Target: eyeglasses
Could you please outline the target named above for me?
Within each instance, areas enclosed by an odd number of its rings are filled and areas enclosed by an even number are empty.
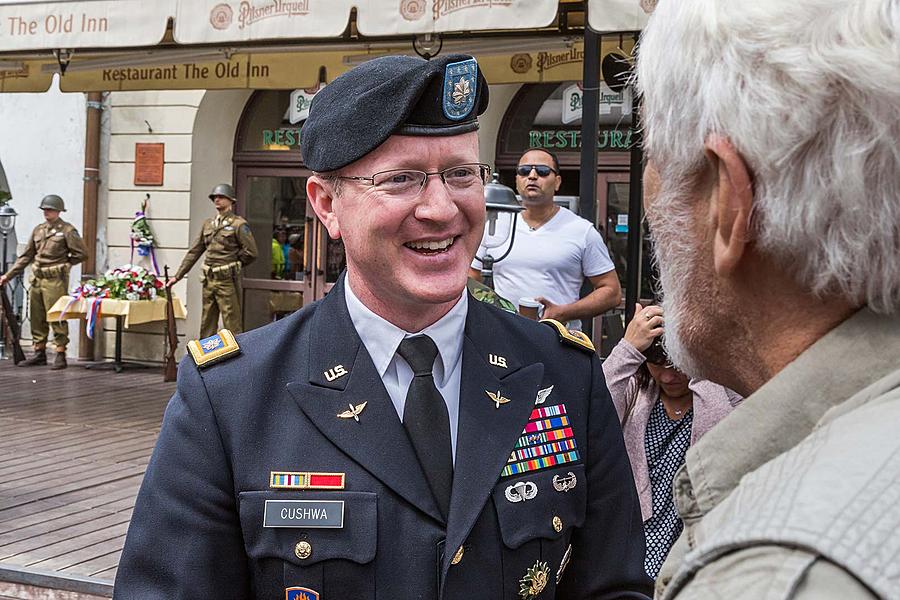
[[[558,175],[558,171],[550,166],[544,165],[534,165],[526,164],[524,165],[520,165],[515,169],[518,176],[525,177],[529,176],[532,170],[535,170],[539,177],[545,177],[549,176],[551,172]]]
[[[437,172],[426,172],[409,169],[396,169],[375,173],[371,177],[353,176],[337,176],[336,179],[367,182],[378,192],[387,196],[403,200],[415,199],[424,187],[429,176],[439,176],[450,193],[461,193],[484,187],[490,176],[490,165],[478,163],[471,163],[451,167]]]

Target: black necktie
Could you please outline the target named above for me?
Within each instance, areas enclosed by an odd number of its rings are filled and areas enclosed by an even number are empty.
[[[414,374],[406,398],[403,416],[403,422],[436,500],[444,516],[448,517],[452,483],[453,471],[449,415],[445,402],[435,384],[432,371],[438,351],[434,341],[425,334],[404,339],[400,344],[397,352],[410,365]]]

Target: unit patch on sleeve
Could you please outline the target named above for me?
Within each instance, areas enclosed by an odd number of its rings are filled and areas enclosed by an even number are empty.
[[[501,475],[505,477],[578,461],[579,453],[564,403],[534,409],[531,414],[523,432],[516,444]]]

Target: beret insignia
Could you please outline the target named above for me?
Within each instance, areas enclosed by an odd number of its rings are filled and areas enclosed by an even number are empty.
[[[593,353],[597,350],[590,339],[584,332],[571,330],[567,330],[563,324],[553,319],[544,319],[540,321],[556,330],[562,343]]]
[[[475,92],[477,85],[477,63],[474,58],[462,61],[446,64],[444,78],[443,112],[447,118],[455,121],[466,118],[471,112],[475,104]]]
[[[226,329],[222,329],[216,334],[207,338],[190,341],[187,347],[194,361],[199,368],[204,368],[240,353],[240,348],[231,331]]]

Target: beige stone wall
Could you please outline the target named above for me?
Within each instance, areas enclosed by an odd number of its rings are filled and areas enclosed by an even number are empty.
[[[511,101],[520,88],[522,84],[504,84],[490,86],[490,96],[488,109],[482,115],[479,120],[479,135],[481,160],[493,166],[496,155],[499,130],[504,116]]]
[[[166,91],[162,92],[113,92],[109,97],[108,166],[106,172],[105,227],[97,228],[105,231],[108,248],[106,267],[120,266],[129,262],[131,253],[129,233],[131,221],[146,195],[150,194],[148,213],[157,242],[156,256],[160,267],[168,263],[172,272],[177,268],[190,240],[191,210],[191,157],[194,122],[204,91]],[[127,358],[161,362],[164,351],[163,325],[159,323],[133,327],[125,331],[122,354]],[[165,143],[164,185],[160,186],[137,186],[133,185],[135,143]],[[103,325],[103,355],[111,359],[114,351],[114,319],[105,319]],[[183,341],[187,332],[183,322],[179,322],[179,338]],[[176,287],[176,293],[184,299],[186,287],[183,283]]]
[[[130,260],[130,222],[146,194],[150,193],[149,216],[157,241],[157,258],[160,268],[167,263],[173,275],[190,243],[199,230],[203,220],[214,215],[214,210],[206,195],[217,182],[233,183],[234,172],[232,158],[238,121],[253,90],[114,92],[109,95],[109,129],[105,193],[102,198],[99,230],[108,242],[107,266],[121,266]],[[480,120],[481,161],[493,164],[496,152],[497,136],[503,116],[519,85],[492,85],[490,106]],[[137,326],[125,331],[122,352],[126,359],[160,362],[165,348],[162,323]],[[137,186],[133,184],[135,143],[160,142],[165,144],[164,186]],[[201,307],[201,290],[199,282],[199,266],[195,266],[185,279],[175,286],[175,293],[185,301],[189,318],[179,322],[179,358],[184,352],[184,343],[198,335]],[[114,351],[114,321],[107,318],[104,322],[102,354],[111,359]]]

